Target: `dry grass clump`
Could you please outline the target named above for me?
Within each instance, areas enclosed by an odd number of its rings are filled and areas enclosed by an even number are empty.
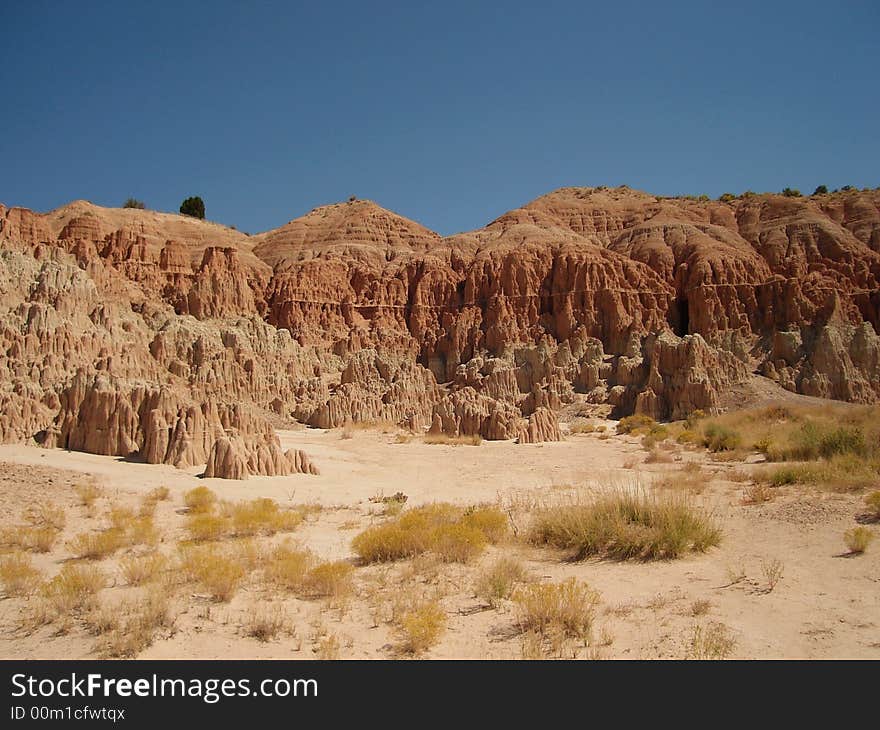
[[[107,517],[111,530],[116,531],[122,535],[122,544],[128,546],[141,544],[152,545],[158,540],[158,532],[154,524],[152,513],[145,515],[138,513],[127,507],[113,506],[110,510]]]
[[[7,597],[22,597],[31,595],[39,586],[42,579],[40,571],[33,566],[30,556],[21,552],[14,552],[0,557],[0,582]]]
[[[139,512],[139,517],[152,517],[159,502],[170,499],[170,490],[165,486],[160,486],[147,493],[142,497]]]
[[[264,564],[267,555],[266,548],[262,543],[252,538],[239,538],[227,542],[224,546],[228,554],[237,562],[244,567],[246,571],[251,572],[256,570]]]
[[[739,432],[722,424],[713,421],[706,424],[703,429],[703,445],[709,450],[713,452],[734,451],[738,450],[742,445],[742,438]]]
[[[129,585],[138,586],[152,581],[159,577],[168,566],[168,558],[160,552],[155,552],[140,556],[134,555],[123,558],[120,562],[120,568],[123,576]]]
[[[748,485],[744,489],[741,502],[746,505],[753,505],[762,504],[770,501],[774,498],[776,493],[766,485],[761,483],[756,483]]]
[[[107,657],[122,658],[134,657],[153,643],[156,630],[169,627],[174,623],[171,616],[168,593],[159,588],[152,588],[138,601],[119,607],[118,612],[119,619],[115,622],[100,616],[92,622],[93,630],[99,631],[103,628],[103,641],[99,643],[97,649],[100,654]]]
[[[274,500],[266,498],[258,498],[253,500],[232,503],[228,501],[218,505],[219,509],[213,503],[189,514],[185,526],[192,540],[199,542],[219,540],[225,537],[249,537],[259,535],[273,535],[279,532],[288,532],[294,530],[304,519],[304,511],[283,509]]]
[[[839,492],[850,492],[859,491],[875,484],[880,476],[880,461],[866,460],[851,454],[834,456],[830,459],[798,464],[786,464],[775,467],[766,474],[766,482],[775,487],[794,484],[818,486]]]
[[[684,429],[677,434],[676,438],[676,442],[680,444],[703,444],[703,437],[697,432],[690,429]]]
[[[275,500],[264,498],[258,498],[253,500],[233,504],[229,509],[233,533],[237,536],[250,536],[259,534],[272,535],[278,532],[285,532],[294,530],[303,520],[303,513],[293,510],[282,510]]]
[[[39,553],[45,553],[51,551],[59,535],[59,531],[51,527],[14,526],[16,527],[4,528],[0,534],[0,541],[4,546]]]
[[[467,508],[461,520],[462,524],[479,530],[491,544],[496,544],[502,541],[509,533],[509,520],[507,514],[499,508],[487,505],[475,505]]]
[[[353,577],[354,569],[352,565],[345,561],[330,561],[320,563],[311,568],[304,576],[302,580],[302,590],[305,595],[316,597],[326,597],[337,600],[347,598],[353,591]]]
[[[696,508],[686,495],[664,492],[649,494],[642,490],[619,489],[592,499],[553,506],[540,510],[534,519],[529,536],[531,543],[574,550],[577,559],[595,555],[621,560],[632,559],[650,560],[676,558],[688,552],[702,552],[720,543],[721,531],[712,516]]]
[[[761,569],[766,582],[766,592],[769,593],[773,591],[784,575],[784,564],[777,558],[762,560]]]
[[[528,582],[530,578],[528,571],[520,561],[514,558],[502,557],[480,573],[477,578],[475,585],[475,594],[493,608],[497,608],[503,600],[510,598],[517,584]]]
[[[124,543],[124,533],[120,530],[112,528],[102,531],[81,533],[68,542],[67,546],[74,558],[89,560],[101,560],[112,554],[122,547]]]
[[[275,587],[295,592],[301,591],[307,575],[315,563],[315,556],[308,551],[289,544],[284,544],[277,547],[269,556],[265,564],[264,569],[266,580]]]
[[[181,567],[186,578],[200,585],[214,601],[228,602],[236,592],[245,575],[245,568],[229,550],[221,550],[213,546],[184,547],[181,556]]]
[[[674,457],[666,451],[659,450],[653,446],[646,447],[649,452],[645,460],[645,464],[660,463],[674,463]],[[646,436],[643,440],[643,446],[645,443]]]
[[[487,542],[486,535],[477,527],[461,522],[456,522],[449,524],[442,524],[434,528],[430,537],[430,549],[441,561],[451,563],[469,563],[485,549]]]
[[[649,432],[650,430],[658,425],[654,419],[646,415],[640,414],[635,414],[621,419],[618,423],[616,429],[618,434],[642,435]]]
[[[397,631],[401,638],[401,644],[400,649],[404,652],[412,654],[422,654],[433,646],[439,641],[446,629],[446,614],[437,601],[424,601],[413,606],[400,614],[395,623]]]
[[[700,426],[704,444],[713,451],[752,449],[764,453],[770,461],[814,461],[849,455],[870,462],[876,462],[880,453],[880,407],[829,406],[818,407],[773,406],[739,411],[716,417]]]
[[[276,638],[279,634],[289,631],[290,621],[288,616],[281,604],[273,604],[267,605],[261,604],[253,609],[249,614],[244,627],[246,635],[263,642],[267,642]]]
[[[50,528],[60,532],[64,527],[66,523],[66,515],[63,508],[51,502],[45,501],[30,506],[26,508],[23,514],[24,520],[30,525],[34,527]]]
[[[710,601],[705,599],[697,599],[690,605],[690,614],[695,617],[701,616],[707,614],[711,608],[712,605]]]
[[[104,587],[106,580],[105,576],[98,568],[86,565],[65,564],[57,575],[44,584],[40,592],[43,602],[44,615],[46,624],[59,617],[65,617],[94,605],[96,594]]]
[[[184,502],[188,510],[192,513],[205,512],[210,510],[217,501],[217,496],[213,491],[204,486],[200,486],[188,491],[184,495]]]
[[[51,502],[45,501],[27,507],[22,514],[22,518],[26,524],[3,528],[0,532],[0,544],[6,547],[41,553],[45,553],[51,551],[66,523],[66,516],[63,509]]]
[[[121,548],[136,545],[154,545],[158,540],[158,532],[151,516],[144,517],[136,515],[132,510],[126,507],[114,506],[109,511],[107,517],[109,525],[105,530],[81,533],[68,542],[68,547],[75,558],[91,560],[101,560],[112,554]]]
[[[74,489],[77,496],[78,504],[85,507],[92,507],[96,501],[101,495],[101,489],[93,483],[77,484]]]
[[[464,445],[473,446],[480,446],[483,438],[479,435],[451,435],[443,433],[432,434],[428,433],[423,438],[423,443],[431,445],[439,445],[460,446]]]
[[[170,489],[166,486],[159,486],[148,492],[144,498],[155,502],[166,501],[170,499]]]
[[[581,421],[570,424],[569,429],[569,434],[587,434],[596,432],[596,427],[594,424],[584,421]]]
[[[196,542],[215,541],[221,539],[230,532],[231,522],[227,517],[210,512],[198,512],[188,515],[184,528],[189,532],[190,538]]]
[[[652,483],[657,489],[673,491],[679,491],[691,494],[700,494],[706,489],[708,480],[702,474],[699,466],[691,463],[681,470],[664,476]]]
[[[880,520],[880,489],[871,493],[865,497],[865,503],[868,509],[868,516],[875,520]]]
[[[689,658],[700,660],[721,659],[727,658],[736,646],[736,640],[726,625],[718,622],[711,622],[705,625],[701,624],[694,624],[688,655]]]
[[[464,509],[445,503],[434,503],[402,512],[400,516],[389,522],[371,527],[357,535],[351,543],[355,553],[366,563],[385,562],[408,558],[430,551],[446,562],[468,562],[481,552],[488,541],[497,541],[506,533],[507,519],[504,513],[494,508],[481,506]]]
[[[534,584],[518,588],[512,596],[516,606],[516,619],[517,627],[521,633],[534,635],[542,641],[547,640],[557,644],[572,639],[589,641],[596,612],[599,602],[599,594],[587,585],[573,578],[569,578],[561,583]]]
[[[861,526],[848,529],[844,534],[844,541],[847,548],[851,554],[863,554],[874,537],[870,529]]]

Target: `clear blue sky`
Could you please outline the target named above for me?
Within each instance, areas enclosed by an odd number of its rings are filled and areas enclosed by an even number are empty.
[[[302,2],[30,2],[4,2],[0,46],[0,202],[47,210],[79,197],[113,207],[134,195],[155,209],[176,211],[183,197],[198,194],[205,200],[208,218],[252,232],[274,228],[316,206],[356,196],[376,201],[445,234],[482,226],[503,212],[562,185],[628,185],[659,194],[709,194],[799,187],[880,186],[880,4],[876,0],[829,2],[554,2]]]

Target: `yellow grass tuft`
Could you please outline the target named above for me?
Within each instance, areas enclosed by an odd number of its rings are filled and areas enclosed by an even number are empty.
[[[197,542],[214,541],[221,539],[229,533],[231,528],[231,521],[224,516],[208,512],[196,512],[188,515],[185,524],[185,528],[189,533],[192,540]]]
[[[140,601],[119,608],[118,613],[123,617],[110,627],[97,649],[105,657],[126,658],[135,657],[152,643],[157,629],[171,626],[172,622],[168,594],[160,588],[152,588]]]
[[[491,544],[496,544],[505,538],[509,531],[509,520],[507,514],[499,508],[488,506],[474,506],[466,509],[461,521],[465,525],[479,530]]]
[[[80,506],[89,507],[93,506],[95,502],[101,495],[101,489],[96,485],[92,483],[88,483],[84,484],[79,484],[75,486],[75,492]]]
[[[218,549],[214,546],[185,547],[181,556],[181,568],[187,578],[199,584],[210,596],[214,600],[220,602],[228,602],[236,592],[245,575],[245,569],[235,558],[234,554]]]
[[[43,586],[41,593],[53,617],[65,616],[94,605],[96,594],[104,587],[106,579],[103,573],[94,566],[68,564],[63,566],[59,573]]]
[[[274,500],[263,498],[259,498],[250,501],[237,503],[231,506],[230,511],[233,533],[238,536],[251,536],[259,534],[273,535],[277,532],[292,531],[302,522],[303,516],[301,512],[292,510],[282,510]]]
[[[444,562],[469,563],[483,551],[487,543],[486,535],[479,529],[462,521],[450,524],[445,524],[435,527],[430,537],[430,549]]]
[[[22,597],[31,595],[39,586],[41,582],[41,572],[33,566],[30,556],[20,552],[16,552],[0,557],[0,582],[7,597]]]
[[[115,528],[111,528],[100,532],[84,532],[69,541],[67,545],[73,557],[88,560],[101,560],[114,553],[125,544],[125,535],[123,531]]]
[[[0,543],[6,546],[39,553],[45,553],[51,551],[60,533],[54,527],[41,527],[15,526],[17,527],[4,528],[0,534]]]
[[[471,507],[466,510],[447,503],[435,503],[404,511],[395,519],[384,524],[372,526],[359,534],[352,541],[353,550],[366,563],[385,562],[409,558],[430,551],[446,562],[468,562],[482,551],[489,540],[500,540],[506,531],[507,521],[504,513],[489,507]]]
[[[213,491],[204,486],[200,486],[188,491],[184,495],[184,502],[189,511],[193,513],[209,511],[217,501],[217,496]]]
[[[162,553],[156,552],[141,556],[130,556],[123,558],[120,562],[120,568],[123,576],[129,585],[137,586],[154,580],[159,577],[168,565],[168,559]]]
[[[281,605],[275,604],[268,605],[261,604],[250,611],[244,627],[246,635],[257,639],[262,642],[267,642],[275,638],[281,633],[288,630],[290,622],[289,618]]]
[[[396,623],[396,627],[402,640],[401,648],[404,652],[412,654],[421,654],[428,650],[440,640],[446,628],[446,614],[436,601],[426,601],[411,608],[400,615]]]
[[[150,491],[145,497],[153,502],[166,501],[170,499],[170,489],[166,486],[159,486]]]
[[[479,446],[482,442],[482,437],[478,435],[460,435],[454,436],[443,433],[433,434],[428,433],[423,438],[423,443],[431,445],[439,445],[460,446],[464,445],[473,446]]]
[[[720,659],[726,659],[736,646],[736,641],[726,625],[716,622],[711,622],[705,625],[699,624],[694,625],[688,656],[693,659],[701,660]]]
[[[860,526],[847,530],[844,534],[844,541],[846,546],[851,554],[863,554],[874,537],[870,529]]]
[[[720,543],[721,531],[713,517],[697,509],[687,495],[665,492],[649,494],[642,490],[619,490],[587,500],[552,506],[539,511],[534,519],[529,536],[531,543],[566,549],[575,549],[575,558],[580,559],[595,555],[624,560],[629,559],[647,560],[677,558],[688,552],[702,552]]]
[[[344,560],[318,563],[306,573],[303,580],[303,590],[306,595],[317,597],[327,597],[338,600],[348,597],[353,592],[353,566]]]
[[[287,544],[277,547],[270,555],[265,566],[265,574],[267,581],[276,587],[295,592],[301,590],[307,575],[316,561],[314,556],[308,551]]]
[[[865,503],[868,509],[869,516],[875,520],[880,520],[880,490],[876,490],[865,497]]]
[[[62,531],[66,523],[66,515],[63,508],[58,506],[51,502],[40,502],[25,509],[23,516],[24,520],[31,526],[41,528],[48,528],[57,531]]]
[[[589,640],[599,600],[599,594],[587,585],[573,578],[569,578],[561,583],[534,584],[517,589],[513,596],[516,606],[516,619],[518,628],[522,633],[533,632],[542,637],[548,637],[554,634],[564,638]]]
[[[623,417],[618,423],[616,428],[617,434],[626,434],[639,435],[647,433],[653,428],[658,425],[654,419],[646,415],[640,414]]]
[[[510,598],[517,584],[529,581],[529,575],[526,569],[520,561],[514,558],[502,557],[478,575],[475,585],[475,592],[477,596],[494,608],[498,607],[503,600]]]

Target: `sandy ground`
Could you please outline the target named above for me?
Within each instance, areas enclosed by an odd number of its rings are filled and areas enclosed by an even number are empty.
[[[405,492],[409,505],[442,500],[464,505],[481,502],[524,503],[551,498],[577,485],[600,489],[678,472],[686,461],[697,462],[706,488],[696,499],[715,514],[724,531],[722,544],[706,553],[664,562],[569,561],[560,553],[515,542],[491,547],[472,565],[437,564],[423,558],[387,566],[356,567],[354,596],[341,603],[276,595],[255,580],[246,582],[229,603],[215,603],[187,588],[173,599],[174,626],[158,632],[152,644],[137,655],[144,658],[306,658],[311,657],[390,658],[399,656],[397,635],[387,619],[393,595],[413,590],[438,597],[447,616],[448,628],[439,643],[423,655],[429,658],[517,658],[523,655],[523,639],[517,635],[512,604],[490,609],[475,596],[473,586],[478,573],[502,554],[518,556],[537,580],[581,579],[602,596],[591,645],[564,649],[575,656],[597,658],[683,658],[692,653],[694,632],[722,624],[735,641],[730,658],[880,658],[880,547],[876,544],[860,557],[844,557],[842,533],[857,524],[863,498],[792,487],[779,490],[772,501],[759,505],[744,505],[742,474],[758,466],[710,461],[704,452],[674,448],[671,463],[648,464],[639,440],[625,436],[571,435],[563,442],[538,445],[486,442],[477,447],[397,443],[394,433],[364,430],[345,440],[340,431],[303,430],[279,432],[283,446],[305,449],[322,470],[319,476],[255,478],[242,482],[198,478],[198,472],[92,455],[20,445],[0,446],[0,502],[3,525],[17,524],[23,507],[46,498],[65,507],[68,519],[61,538],[51,552],[34,556],[34,563],[50,576],[70,557],[64,543],[80,532],[99,529],[103,513],[112,504],[135,504],[145,492],[164,484],[172,497],[158,506],[155,519],[163,534],[159,549],[171,555],[183,534],[183,492],[206,484],[225,500],[271,497],[283,505],[321,505],[291,536],[325,559],[354,559],[349,542],[360,530],[383,519],[371,498]],[[61,631],[53,625],[28,630],[21,628],[34,599],[0,599],[0,657],[99,657],[100,641],[75,621]],[[288,631],[266,643],[247,636],[244,628],[257,606],[277,605],[289,619]],[[140,595],[119,576],[118,561],[124,552],[98,563],[113,579],[100,598],[109,603]],[[92,512],[77,504],[73,485],[93,480],[104,494]],[[772,591],[766,573],[774,562],[783,572]]]

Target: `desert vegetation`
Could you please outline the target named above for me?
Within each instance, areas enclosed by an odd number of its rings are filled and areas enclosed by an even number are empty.
[[[543,508],[535,515],[528,538],[533,543],[572,551],[576,559],[598,556],[622,560],[632,559],[649,560],[677,558],[689,552],[703,552],[720,543],[722,532],[714,517],[696,506],[686,495],[672,492],[650,492],[638,486],[631,489],[619,488],[610,493],[593,496],[579,496],[567,502]]]
[[[277,499],[244,492],[204,483],[186,489],[151,486],[128,494],[96,479],[81,479],[52,498],[37,493],[3,527],[0,551],[0,600],[14,619],[14,641],[46,646],[62,635],[85,655],[109,657],[156,656],[185,641],[216,635],[245,655],[433,657],[482,655],[533,658],[598,658],[608,655],[721,659],[754,651],[754,642],[727,597],[737,596],[754,610],[762,602],[783,607],[820,551],[839,571],[861,571],[872,562],[871,544],[880,514],[880,491],[871,489],[877,430],[871,408],[850,407],[840,412],[788,407],[710,416],[696,412],[683,422],[660,424],[642,415],[622,420],[617,428],[570,429],[572,448],[614,449],[623,466],[613,473],[566,474],[481,501],[459,492],[455,501],[431,501],[417,483],[376,485],[356,502],[319,508],[295,499],[296,489]],[[810,563],[765,541],[776,515],[797,521],[837,514],[833,535],[812,539]],[[396,432],[377,427],[355,429],[339,447],[357,453],[362,441],[405,452],[395,442]]]
[[[385,523],[373,526],[357,535],[352,542],[352,548],[364,563],[385,562],[409,558],[430,551],[444,561],[467,563],[481,553],[487,543],[500,541],[507,532],[507,516],[497,508],[480,506],[463,509],[447,503],[436,503],[404,511],[399,517]]]
[[[799,406],[777,406],[739,411],[702,420],[695,428],[684,428],[678,435],[678,442],[701,445],[711,452],[742,459],[749,453],[761,453],[771,466],[761,471],[760,478],[771,487],[791,485],[811,485],[841,492],[858,492],[875,485],[880,477],[880,411],[877,407],[836,405],[819,408]]]

